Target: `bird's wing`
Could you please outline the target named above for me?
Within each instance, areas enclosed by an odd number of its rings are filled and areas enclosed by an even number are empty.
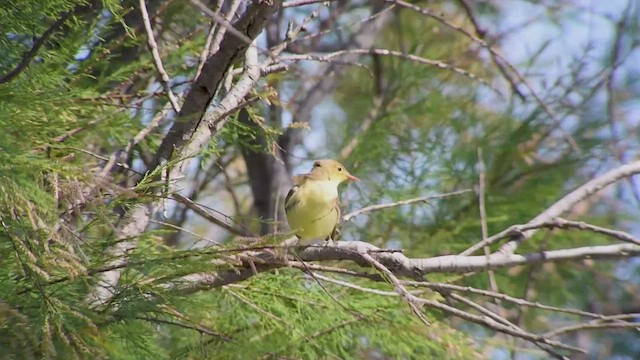
[[[297,206],[299,202],[299,198],[295,195],[299,188],[299,185],[294,185],[290,190],[287,195],[285,199],[285,212],[289,212],[289,211]]]
[[[300,202],[299,198],[295,195],[299,189],[301,185],[306,181],[308,173],[307,174],[299,175],[293,177],[294,185],[290,190],[287,195],[285,199],[285,212],[287,212],[291,209],[296,207]]]
[[[338,199],[336,199],[334,203],[334,207],[336,215],[336,224],[333,229],[328,239],[325,240],[327,240],[332,239],[330,240],[337,241],[337,239],[340,234],[338,227],[341,217],[341,210],[340,208]]]

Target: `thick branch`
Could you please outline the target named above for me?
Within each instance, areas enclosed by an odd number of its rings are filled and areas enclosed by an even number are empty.
[[[310,246],[299,253],[299,257],[305,261],[347,260],[352,261],[363,267],[368,267],[371,263],[360,254],[368,254],[387,268],[395,275],[416,278],[420,278],[424,275],[431,273],[462,273],[478,271],[536,263],[580,260],[585,259],[614,259],[640,255],[640,246],[632,244],[625,244],[583,247],[568,249],[546,251],[521,255],[496,252],[488,256],[472,256],[450,255],[427,258],[409,258],[398,252],[386,252],[368,243],[356,241],[338,241],[335,246]],[[275,259],[271,253],[266,252],[254,253],[250,256],[254,260],[255,268],[251,267],[248,261],[240,259],[240,269],[210,274],[194,274],[184,278],[185,292],[189,293],[218,287],[232,283],[242,281],[258,273],[288,266],[280,260]]]
[[[255,45],[248,46],[242,39],[227,34],[221,45],[221,49],[205,63],[201,77],[196,81],[187,95],[178,118],[164,140],[157,154],[155,167],[159,166],[176,152],[182,161],[171,168],[169,179],[177,179],[190,161],[187,161],[226,124],[226,115],[232,109],[238,106],[260,77],[260,69]],[[116,259],[109,264],[119,269],[101,274],[101,283],[90,295],[88,300],[92,303],[103,303],[113,295],[111,290],[118,282],[120,275],[120,266],[126,266],[126,253],[134,249],[136,245],[133,239],[145,231],[153,216],[162,206],[161,200],[139,205],[129,211],[121,226],[116,230],[116,237],[121,241],[108,252]],[[280,1],[274,0],[272,5],[265,1],[255,2],[246,11],[242,18],[236,22],[235,26],[254,38],[259,34],[270,16],[280,6]],[[210,102],[214,97],[220,82],[224,77],[231,63],[244,52],[245,54],[245,69],[241,78],[210,115],[204,120],[205,126],[199,126]],[[167,192],[172,193],[174,189],[169,181]]]
[[[178,118],[165,138],[158,152],[156,165],[171,159],[175,149],[181,149],[191,139],[204,116],[206,110],[216,94],[220,84],[225,77],[231,64],[241,56],[249,45],[244,37],[240,38],[232,32],[227,32],[220,45],[219,51],[217,52],[205,62],[200,75],[195,81],[186,97]],[[272,14],[280,7],[281,1],[275,0],[273,1],[256,1],[248,8],[241,18],[233,24],[233,28],[253,40],[263,30]]]

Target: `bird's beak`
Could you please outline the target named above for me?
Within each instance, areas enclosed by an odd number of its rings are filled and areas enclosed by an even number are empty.
[[[350,181],[360,181],[360,179],[350,174],[345,174],[347,175],[347,179]]]

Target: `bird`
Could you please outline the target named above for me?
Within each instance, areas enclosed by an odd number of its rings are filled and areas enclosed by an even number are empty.
[[[328,159],[314,161],[312,170],[307,174],[299,175],[294,177],[294,185],[288,193],[285,199],[285,208],[288,224],[302,245],[307,245],[318,239],[322,239],[329,243],[335,240],[338,223],[341,217],[338,196],[338,186],[345,181],[359,181],[359,179],[348,172],[345,166],[337,161]]]

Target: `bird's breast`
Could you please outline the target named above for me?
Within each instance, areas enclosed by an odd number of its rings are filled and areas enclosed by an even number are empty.
[[[328,206],[332,206],[338,197],[337,183],[332,181],[326,181],[308,181],[301,189],[301,197],[305,199],[311,206],[312,204],[321,206],[325,204]]]

